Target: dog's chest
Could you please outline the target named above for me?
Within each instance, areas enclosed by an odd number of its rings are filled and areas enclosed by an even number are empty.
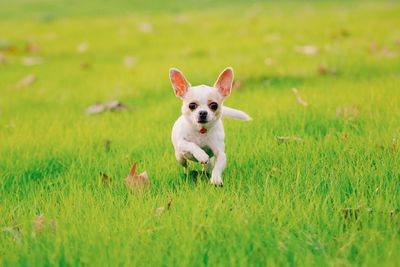
[[[187,136],[188,141],[192,142],[198,145],[199,147],[204,148],[209,147],[209,146],[211,139],[210,140],[211,136],[209,134],[205,133],[206,134],[196,133],[189,133]]]

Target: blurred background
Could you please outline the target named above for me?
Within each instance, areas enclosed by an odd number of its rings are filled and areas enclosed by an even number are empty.
[[[20,0],[8,1],[0,0],[0,106],[3,126],[9,129],[19,129],[12,132],[27,132],[51,139],[65,127],[102,128],[119,128],[130,119],[139,120],[145,115],[142,131],[150,130],[156,125],[163,125],[167,131],[179,113],[179,101],[174,97],[168,78],[168,68],[175,67],[181,69],[193,84],[213,84],[219,72],[228,65],[234,67],[236,80],[233,96],[227,100],[227,104],[246,110],[251,114],[267,120],[276,119],[277,115],[290,116],[298,111],[291,88],[300,88],[301,94],[321,113],[334,114],[337,106],[346,103],[365,105],[361,102],[373,103],[378,97],[392,99],[390,93],[398,82],[400,43],[400,6],[397,1],[276,1],[246,1],[242,0],[220,1],[98,1],[42,0],[34,1]],[[85,113],[94,114],[101,113],[107,108],[96,103],[107,103],[116,109],[126,106],[135,112],[115,118],[87,119]],[[34,121],[39,128],[34,131],[28,121]],[[382,83],[387,83],[390,90],[382,90]],[[369,92],[364,99],[359,98],[361,92]],[[378,79],[383,77],[390,77],[390,83]],[[47,131],[40,130],[48,127],[50,120],[53,126]],[[87,136],[97,135],[88,129]],[[19,136],[6,135],[18,141]],[[77,132],[69,136],[82,134]]]

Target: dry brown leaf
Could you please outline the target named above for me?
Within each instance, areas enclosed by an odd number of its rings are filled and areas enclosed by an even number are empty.
[[[125,183],[128,188],[132,193],[141,191],[142,190],[149,187],[150,186],[150,182],[146,171],[143,172],[139,174],[136,174],[136,168],[137,164],[135,163],[134,163],[129,174],[125,179]]]
[[[105,104],[106,109],[110,110],[111,111],[120,111],[128,108],[127,107],[127,106],[121,102],[117,100],[113,100],[108,102]]]
[[[184,23],[188,22],[189,18],[188,20],[188,17],[182,14],[178,14],[180,15],[176,15],[173,19],[173,21],[180,24],[184,24]]]
[[[13,46],[10,46],[3,50],[7,53],[10,54],[16,54],[18,51],[17,47],[12,45]]]
[[[390,58],[394,58],[398,55],[396,53],[389,48],[388,47],[384,47],[380,50],[379,55],[382,57]]]
[[[163,207],[159,207],[155,209],[155,213],[158,217],[159,216],[165,211],[165,208]]]
[[[306,107],[309,105],[306,101],[303,100],[299,93],[298,89],[296,88],[292,88],[292,92],[293,92],[295,96],[297,101],[303,106]]]
[[[32,84],[37,80],[36,75],[32,74],[30,74],[24,77],[17,83],[17,87],[23,87],[28,86]]]
[[[396,53],[387,47],[385,46],[380,45],[375,42],[372,42],[370,45],[369,49],[370,53],[375,54],[381,57],[391,58],[395,58],[397,55],[397,53]]]
[[[273,63],[273,59],[268,57],[264,59],[264,64],[267,65],[272,65]]]
[[[359,110],[358,106],[354,105],[350,106],[352,107],[345,106],[341,107],[342,106],[338,106],[336,109],[336,114],[338,117],[342,117],[344,120],[349,121],[353,121],[357,119],[359,115]]]
[[[264,35],[264,40],[268,42],[273,42],[277,41],[281,39],[281,34],[278,32],[273,32],[269,34],[265,36]]]
[[[319,65],[318,69],[318,73],[321,75],[335,75],[337,73],[335,68],[331,68],[325,65]]]
[[[40,51],[40,47],[36,43],[32,42],[28,42],[27,44],[26,42],[25,48],[25,52],[28,53],[36,53]]]
[[[170,199],[167,204],[166,208],[164,207],[159,207],[155,209],[155,213],[158,217],[159,216],[167,210],[171,210],[170,209],[172,205],[172,199]]]
[[[85,113],[89,115],[92,115],[101,113],[105,111],[106,109],[105,105],[100,103],[95,103],[97,104],[92,105],[87,108],[86,107]]]
[[[127,105],[117,100],[113,100],[104,104],[102,103],[96,103],[86,108],[85,113],[89,115],[93,115],[101,113],[107,111],[107,110],[112,111],[120,111],[128,109]]]
[[[130,68],[137,64],[137,62],[138,62],[136,58],[131,56],[126,56],[123,61],[123,63],[126,67]]]
[[[89,44],[86,42],[81,42],[83,43],[78,44],[76,49],[78,53],[85,53],[89,48]]]
[[[304,46],[297,46],[295,49],[296,52],[309,56],[313,56],[317,54],[319,50],[318,49],[316,46],[312,45],[306,45]]]
[[[173,202],[172,198],[168,201],[167,206],[167,210],[169,210],[170,209],[172,205],[172,200]]]
[[[21,58],[21,64],[28,66],[38,65],[43,63],[43,59],[40,57],[25,57]]]
[[[145,33],[150,33],[154,30],[153,29],[152,25],[146,22],[143,22],[139,24],[138,27],[139,31]]]
[[[33,226],[35,231],[38,232],[42,231],[45,225],[45,221],[44,216],[45,215],[41,214],[39,215],[35,218]]]
[[[107,186],[111,183],[112,179],[111,177],[104,173],[100,172],[101,182],[101,183],[103,186]]]
[[[82,62],[80,65],[81,69],[86,69],[84,70],[89,69],[91,68],[91,64],[89,62],[85,61],[86,62]]]
[[[11,234],[12,235],[15,242],[15,243],[20,244],[22,240],[22,234],[19,228],[12,227],[8,226],[5,227],[4,226],[0,232],[7,232]]]
[[[5,55],[6,54],[0,53],[0,64],[6,64],[7,63],[7,59]]]
[[[380,47],[379,46],[376,42],[372,42],[371,44],[370,42],[369,51],[372,53],[374,53],[378,51]]]
[[[17,52],[19,52],[18,51],[17,47],[9,42],[8,40],[0,39],[0,50],[6,53],[13,54]]]

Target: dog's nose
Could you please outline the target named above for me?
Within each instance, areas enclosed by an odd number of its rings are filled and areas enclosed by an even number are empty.
[[[208,114],[207,111],[199,111],[199,117],[202,119],[206,119]]]

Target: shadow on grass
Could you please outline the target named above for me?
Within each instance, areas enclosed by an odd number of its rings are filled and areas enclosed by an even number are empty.
[[[199,181],[207,181],[210,179],[211,175],[208,173],[204,171],[191,170],[186,172],[181,173],[181,179],[185,182],[193,184],[195,184]]]

